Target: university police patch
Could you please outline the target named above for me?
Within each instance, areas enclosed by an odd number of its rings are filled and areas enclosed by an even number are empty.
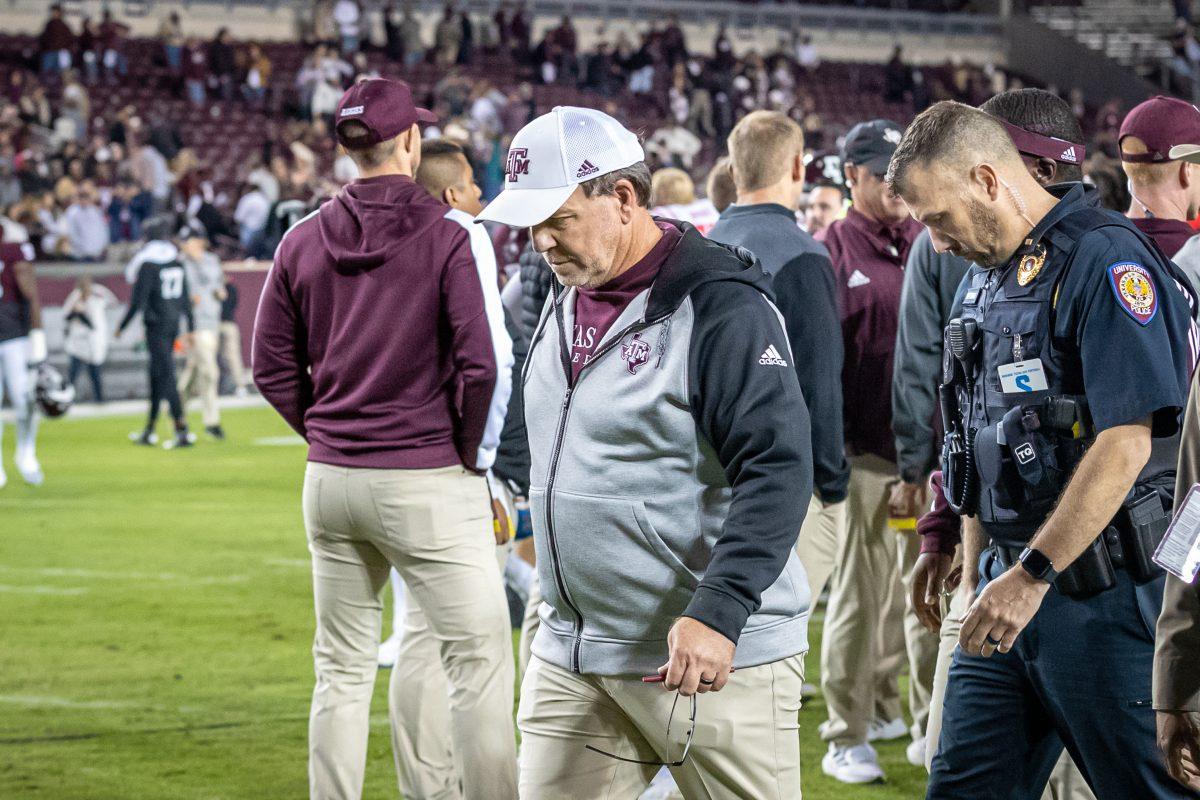
[[[1132,262],[1121,262],[1111,265],[1108,269],[1110,284],[1117,302],[1135,321],[1144,326],[1152,322],[1157,310],[1157,297],[1152,277],[1148,271],[1140,265]]]

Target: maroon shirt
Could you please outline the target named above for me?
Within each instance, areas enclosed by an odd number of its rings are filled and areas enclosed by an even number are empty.
[[[1134,218],[1130,220],[1134,226],[1153,240],[1168,258],[1173,258],[1182,247],[1196,232],[1187,222],[1181,220],[1158,218]]]
[[[961,540],[961,519],[950,507],[943,490],[943,474],[940,470],[934,472],[931,476],[929,484],[933,496],[930,509],[917,522],[917,533],[922,536],[921,553],[940,553],[952,556],[957,545]]]
[[[601,286],[589,289],[579,288],[576,297],[572,346],[572,382],[577,377],[582,367],[590,360],[601,340],[615,321],[634,298],[652,285],[661,267],[682,236],[676,227],[660,222],[658,226],[662,232],[661,238],[644,257],[626,271]]]
[[[870,219],[852,207],[844,218],[836,221],[827,229],[823,240],[830,253],[839,295],[844,347],[842,382],[846,450],[849,455],[872,453],[895,464],[896,456],[892,425],[891,385],[904,269],[910,247],[924,227],[911,218],[891,228]]]
[[[480,275],[464,225],[445,216],[449,210],[407,176],[390,175],[353,182],[288,232],[278,248],[258,307],[252,353],[254,381],[266,400],[309,442],[309,461],[350,467],[420,469],[457,465],[476,469],[479,446],[489,417],[498,370]]]

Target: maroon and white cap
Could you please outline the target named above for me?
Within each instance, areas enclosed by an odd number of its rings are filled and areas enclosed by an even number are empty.
[[[348,145],[341,132],[343,123],[353,120],[363,124],[369,133],[366,139],[355,138],[352,143],[357,146],[377,144],[397,137],[417,122],[435,122],[438,118],[430,111],[414,104],[410,87],[402,81],[377,78],[360,81],[346,90],[338,104],[335,117],[335,129],[339,143]]]
[[[606,113],[587,108],[560,106],[528,123],[514,137],[507,155],[504,191],[487,205],[475,221],[493,221],[516,227],[529,227],[540,224],[555,213],[567,200],[579,184],[644,161],[645,155],[637,136]]]
[[[1143,154],[1133,154],[1121,153],[1121,160],[1130,163],[1162,163],[1174,160],[1195,161],[1200,153],[1200,110],[1186,101],[1163,96],[1155,96],[1133,108],[1124,119],[1119,131],[1119,141],[1127,136],[1134,136],[1146,144],[1147,152]]]

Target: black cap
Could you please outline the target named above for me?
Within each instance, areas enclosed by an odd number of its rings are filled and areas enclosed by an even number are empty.
[[[147,241],[156,240],[169,240],[174,232],[176,227],[172,214],[159,214],[148,218],[142,223],[141,230],[142,238]]]
[[[890,160],[903,136],[904,128],[898,124],[889,120],[877,119],[854,126],[844,139],[841,151],[842,163],[867,167],[874,174],[882,176],[886,173]]]
[[[205,228],[201,222],[196,218],[189,219],[181,226],[176,235],[177,240],[182,242],[194,238],[207,239],[207,233]]]

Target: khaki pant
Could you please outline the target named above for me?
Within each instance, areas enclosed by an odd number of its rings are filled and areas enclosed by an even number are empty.
[[[237,324],[231,321],[221,321],[219,328],[221,343],[221,355],[230,373],[235,389],[244,389],[248,384],[242,353],[240,330]]]
[[[425,470],[353,469],[310,462],[306,471],[303,507],[314,571],[314,598],[317,622],[313,651],[317,678],[309,725],[310,791],[312,798],[358,798],[361,794],[382,612],[381,593],[392,565],[400,573],[430,633],[426,641],[437,646],[446,675],[446,694],[431,699],[427,714],[446,713],[443,722],[451,734],[455,764],[466,798],[514,798],[516,791],[516,758],[512,715],[514,671],[505,597],[496,560],[489,501],[484,479],[457,467]],[[392,717],[393,739],[403,736],[398,720]]]
[[[808,508],[796,546],[797,553],[806,573],[814,607],[834,571],[839,543],[846,524],[846,502],[826,503],[820,500],[814,495],[810,500]]]
[[[186,356],[185,366],[179,376],[177,387],[182,401],[186,403],[192,392],[201,398],[203,423],[207,428],[221,424],[218,404],[219,370],[217,359],[219,338],[217,330],[199,330],[194,333],[193,343]]]
[[[919,550],[919,540],[914,534],[896,532],[887,525],[887,503],[891,488],[898,481],[895,466],[873,455],[852,458],[846,526],[838,548],[837,567],[833,576],[822,644],[822,688],[829,710],[829,722],[822,729],[822,738],[846,747],[866,742],[868,726],[874,717],[889,720],[902,716],[896,679],[907,659],[910,673],[909,700],[914,722],[911,735],[917,740],[924,734],[937,651],[937,636],[923,629],[907,604],[903,576],[910,572]]]
[[[416,597],[405,586],[403,602],[405,610],[400,651],[389,682],[389,716],[393,722],[392,731],[393,752],[401,794],[407,798],[460,800],[463,796],[460,786],[460,772],[454,761],[452,723],[449,701],[449,685],[441,658],[439,644]],[[496,560],[501,569],[511,549],[511,544],[495,547]]]
[[[939,644],[928,718],[925,765],[928,770],[936,753],[942,725],[942,713],[950,665],[954,651],[958,644],[962,618],[967,610],[965,593],[956,590],[948,603],[943,602],[943,617],[939,635]],[[1052,773],[1041,800],[1095,800],[1094,794],[1090,790],[1068,752],[1064,750]]]
[[[658,684],[645,684],[636,678],[611,678],[575,674],[533,657],[522,687],[518,724],[522,734],[520,792],[522,800],[631,800],[639,795],[658,771],[659,766],[630,764],[587,749],[587,744],[623,757],[649,761],[678,761],[689,729],[690,699],[680,697],[671,717],[674,695]],[[671,770],[685,799],[742,798],[749,800],[800,800],[799,715],[803,670],[800,655],[770,664],[736,671],[721,692],[698,695],[695,734],[686,762]]]

